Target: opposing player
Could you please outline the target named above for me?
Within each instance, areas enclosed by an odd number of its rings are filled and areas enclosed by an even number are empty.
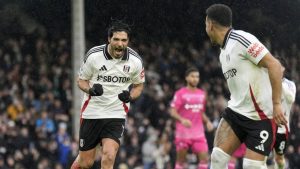
[[[244,31],[232,29],[232,11],[228,6],[221,4],[215,4],[206,9],[206,31],[212,43],[221,46],[221,52],[219,58],[224,76],[227,81],[228,87],[231,94],[230,99],[217,129],[214,142],[214,147],[211,156],[211,169],[227,169],[228,162],[233,152],[244,142],[247,148],[243,161],[243,169],[267,169],[265,157],[271,152],[275,139],[276,126],[275,122],[279,125],[285,125],[287,121],[284,116],[281,103],[281,91],[282,87],[281,83],[282,75],[280,62],[272,56],[266,47],[253,35]]]
[[[200,162],[198,165],[198,169],[207,169],[209,156],[208,155],[208,148],[207,141],[205,136],[205,132],[204,123],[209,131],[213,130],[213,126],[209,119],[205,114],[206,98],[206,93],[202,90],[197,87],[200,78],[198,69],[194,68],[189,68],[185,74],[185,78],[187,85],[181,89],[177,90],[171,103],[170,114],[176,121],[175,141],[177,154],[176,163],[175,169],[180,169],[184,168],[187,154],[189,147],[198,157]]]
[[[130,29],[128,25],[120,21],[115,21],[108,30],[108,44],[94,47],[87,52],[79,72],[78,83],[78,87],[85,93],[81,111],[81,118],[79,139],[79,154],[71,168],[74,169],[88,169],[93,165],[96,151],[96,146],[100,143],[102,147],[101,169],[112,169],[114,164],[115,159],[120,143],[119,139],[123,136],[126,114],[129,107],[129,102],[140,96],[143,88],[143,82],[145,81],[143,64],[141,58],[135,51],[128,47]],[[132,84],[131,90],[129,92],[129,86]]]
[[[292,106],[295,100],[296,94],[296,86],[294,82],[283,77],[282,82],[282,94],[281,99],[285,117],[288,121],[288,124],[279,126],[276,135],[276,139],[274,147],[275,161],[275,169],[284,169],[285,167],[285,162],[284,153],[286,149],[288,139],[288,135],[290,130],[289,125],[290,114]],[[287,66],[285,59],[281,57],[278,57],[278,60],[281,62],[282,66],[282,70],[283,74],[285,74],[285,70]]]

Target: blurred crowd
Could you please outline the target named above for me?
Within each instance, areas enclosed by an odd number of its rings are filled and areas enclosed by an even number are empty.
[[[78,140],[72,132],[72,115],[79,115],[79,110],[72,110],[72,85],[74,81],[72,71],[72,58],[70,54],[71,42],[65,38],[57,38],[51,40],[44,38],[29,36],[22,36],[8,39],[0,42],[0,169],[58,169],[69,168],[78,153]],[[169,104],[175,90],[184,85],[184,71],[191,66],[198,66],[201,76],[200,87],[207,91],[208,97],[206,113],[213,122],[214,126],[217,127],[222,112],[226,106],[229,94],[225,80],[222,73],[218,59],[219,49],[211,47],[210,42],[206,41],[199,45],[183,43],[179,41],[165,41],[154,43],[135,43],[132,47],[143,57],[146,74],[146,84],[142,96],[132,104],[128,117],[125,135],[122,140],[115,167],[121,169],[150,169],[154,168],[161,169],[172,169],[176,153],[173,143],[174,133],[174,122],[170,117],[168,113]],[[265,43],[275,56],[279,55],[288,59],[289,70],[287,76],[296,83],[298,93],[292,111],[290,140],[287,151],[288,166],[292,169],[298,169],[300,165],[300,77],[299,57],[300,47],[295,44],[287,49],[272,49],[272,43],[266,40]],[[101,157],[101,147],[99,147],[96,161],[93,168],[99,168],[99,161]],[[206,133],[211,150],[214,132]],[[195,156],[189,153],[188,160],[191,166],[196,162]]]

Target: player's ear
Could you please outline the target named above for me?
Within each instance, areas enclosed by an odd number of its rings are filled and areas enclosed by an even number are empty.
[[[108,42],[111,43],[111,39],[112,38],[108,37]]]
[[[211,20],[209,20],[209,29],[211,32],[214,28],[214,26],[215,26],[213,21]]]
[[[205,20],[206,24],[206,28],[207,30],[211,30],[212,25],[212,21],[207,17],[206,18],[206,22]]]

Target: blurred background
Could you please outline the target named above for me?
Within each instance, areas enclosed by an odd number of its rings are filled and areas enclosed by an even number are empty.
[[[0,0],[0,139],[0,169],[56,169],[69,168],[78,153],[78,135],[79,113],[82,95],[76,86],[75,81],[76,73],[86,51],[94,46],[107,43],[107,29],[112,20],[119,19],[126,21],[132,28],[132,34],[130,46],[142,56],[146,72],[146,83],[145,88],[140,98],[132,104],[127,121],[127,129],[122,141],[116,162],[115,168],[124,169],[138,169],[150,164],[154,164],[152,168],[169,169],[173,167],[176,153],[173,143],[174,133],[174,122],[168,114],[169,105],[175,90],[184,85],[184,71],[191,66],[198,66],[201,76],[200,87],[207,91],[208,95],[206,112],[216,128],[229,96],[229,92],[218,61],[219,48],[211,46],[205,31],[205,8],[214,3],[223,3],[229,5],[233,11],[233,28],[247,31],[258,37],[268,48],[274,56],[281,56],[287,59],[288,65],[287,77],[295,82],[297,87],[297,94],[295,103],[292,109],[290,139],[286,154],[288,169],[300,169],[300,66],[300,0],[251,0],[228,1],[206,0],[132,0],[128,1],[112,0]],[[195,167],[196,161],[195,156],[188,154],[189,169]],[[208,132],[207,138],[211,151],[214,132]],[[101,157],[101,147],[99,151],[93,168],[99,168],[99,161]],[[271,154],[267,164],[272,168]]]

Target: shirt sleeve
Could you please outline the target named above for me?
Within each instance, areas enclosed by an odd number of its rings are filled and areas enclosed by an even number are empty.
[[[175,110],[179,110],[179,109],[182,105],[182,99],[180,94],[178,91],[175,93],[170,105],[171,107],[177,109]]]
[[[137,63],[137,67],[136,71],[133,76],[132,79],[133,84],[137,84],[144,83],[145,81],[145,71],[142,63],[141,61],[138,65]]]
[[[284,81],[283,80],[282,89],[282,93],[284,96],[286,100],[289,104],[293,104],[294,100],[295,102],[296,94],[296,86],[294,82],[290,81],[286,81],[288,80]]]
[[[250,34],[247,37],[246,35],[246,39],[249,44],[250,45],[247,45],[245,52],[244,57],[252,62],[257,65],[262,58],[268,53],[269,53],[268,49],[254,36]]]
[[[93,70],[92,64],[92,60],[91,56],[87,58],[82,64],[78,73],[79,78],[83,80],[90,80],[92,78]]]
[[[204,92],[204,96],[203,107],[203,113],[207,112],[206,111],[207,98],[207,94],[208,93]]]

